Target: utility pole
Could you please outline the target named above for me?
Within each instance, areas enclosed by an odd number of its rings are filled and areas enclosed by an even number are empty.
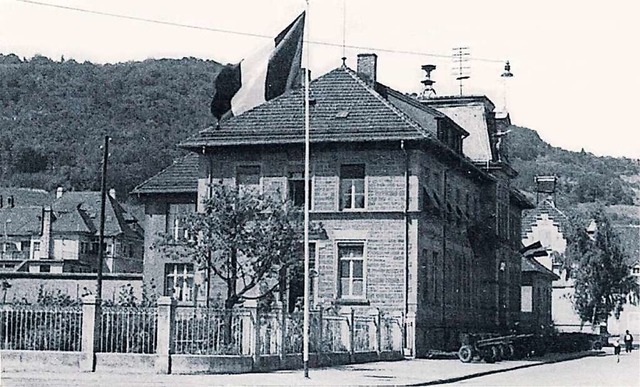
[[[107,168],[109,152],[108,151],[108,145],[110,140],[109,136],[105,136],[104,138],[102,166],[101,185],[101,205],[100,214],[99,237],[98,259],[97,276],[97,299],[102,300],[102,277],[103,273],[102,270],[104,258],[104,236],[105,218],[106,196],[106,190]]]

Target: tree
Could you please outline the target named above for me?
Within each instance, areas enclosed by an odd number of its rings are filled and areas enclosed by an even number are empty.
[[[573,267],[572,276],[574,280],[575,292],[573,298],[574,308],[580,317],[583,323],[589,322],[593,326],[606,321],[612,312],[618,317],[629,294],[638,292],[638,285],[631,274],[617,237],[612,228],[610,221],[602,208],[598,208],[590,215],[598,227],[593,236],[589,235],[583,225],[576,228],[574,233],[571,237],[566,256]]]
[[[276,289],[282,290],[286,285],[286,273],[293,267],[300,264],[302,255],[303,225],[302,211],[289,201],[284,201],[225,185],[213,185],[211,198],[204,202],[204,211],[190,216],[186,219],[186,238],[176,241],[166,235],[161,244],[164,251],[174,256],[179,256],[193,261],[202,269],[207,269],[226,284],[226,295],[224,306],[227,311],[248,299],[260,300],[271,296]]]

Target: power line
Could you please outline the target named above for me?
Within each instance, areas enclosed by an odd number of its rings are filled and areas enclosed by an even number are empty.
[[[273,36],[241,31],[214,28],[154,19],[113,13],[82,8],[53,4],[31,0],[15,0],[15,1],[28,4],[78,12],[110,17],[128,20],[162,25],[190,29],[252,37],[261,38],[273,39]],[[382,52],[390,53],[450,59],[451,55],[431,53],[418,51],[389,49],[374,47],[350,45],[321,41],[306,41],[306,43],[323,46]],[[503,63],[504,60],[475,57],[471,57],[470,60],[477,61],[495,63]]]

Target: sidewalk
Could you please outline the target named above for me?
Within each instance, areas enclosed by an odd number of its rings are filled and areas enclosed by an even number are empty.
[[[5,373],[0,376],[0,386],[106,386],[110,387],[123,386],[204,386],[237,385],[247,386],[266,385],[281,385],[294,386],[317,385],[430,385],[454,382],[475,377],[517,369],[591,356],[604,355],[604,351],[590,351],[570,354],[550,354],[540,358],[515,361],[504,361],[492,364],[481,362],[464,364],[458,360],[439,360],[419,359],[402,361],[369,363],[310,370],[310,379],[305,379],[301,370],[233,375],[165,375],[94,373],[70,373],[66,374],[48,373]]]

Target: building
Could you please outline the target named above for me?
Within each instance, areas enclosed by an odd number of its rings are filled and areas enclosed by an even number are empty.
[[[552,271],[559,278],[554,279],[552,285],[552,318],[555,328],[563,332],[591,331],[592,327],[587,324],[583,324],[574,309],[571,298],[574,293],[574,282],[570,274],[570,270],[563,265],[567,241],[564,233],[572,226],[568,218],[555,204],[557,176],[537,176],[535,180],[537,189],[536,193],[538,204],[534,210],[528,211],[523,220],[522,231],[523,244],[527,245],[539,240],[546,249],[549,255],[538,260],[544,267]],[[613,225],[622,247],[626,254],[631,272],[636,278],[640,278],[640,265],[637,260],[640,255],[640,227],[636,225]],[[627,329],[640,335],[640,303],[635,296],[630,295],[620,316],[610,316],[607,325],[607,330],[613,334],[619,334]],[[585,225],[585,231],[592,236],[597,230],[596,222],[592,221]]]
[[[559,280],[559,276],[554,273],[543,265],[535,258],[530,258],[522,256],[522,263],[521,302],[521,311],[520,326],[524,331],[529,332],[535,331],[552,326],[553,322],[552,317],[552,293],[553,289],[552,284],[554,280]]]
[[[0,265],[4,271],[23,271],[35,273],[90,272],[97,272],[99,216],[101,196],[99,192],[64,192],[59,187],[56,197],[50,205],[17,207],[11,203],[0,208],[0,222],[3,228],[3,245]],[[143,232],[135,217],[129,215],[117,201],[113,190],[107,197],[105,212],[105,238],[104,271],[108,273],[124,272],[133,273],[142,271],[143,241]]]
[[[478,127],[474,133],[437,109],[377,82],[377,57],[373,54],[359,54],[357,72],[344,65],[311,82],[311,221],[322,223],[326,236],[312,241],[312,268],[317,274],[313,284],[313,303],[319,306],[331,306],[363,313],[372,308],[402,312],[405,317],[405,346],[409,354],[423,356],[431,349],[458,349],[460,332],[505,330],[518,320],[520,307],[520,210],[532,205],[508,184],[514,172],[498,157],[494,141]],[[181,232],[180,214],[196,211],[211,184],[232,184],[254,188],[266,194],[284,193],[298,205],[302,205],[304,145],[304,96],[302,90],[295,90],[229,120],[217,128],[209,128],[179,145],[193,152],[133,190],[146,205],[144,280],[163,284],[164,292],[185,303],[203,303],[206,292],[197,267],[187,260],[174,262],[153,247],[160,233],[179,236]],[[481,164],[467,157],[466,144],[471,138],[489,150]],[[492,111],[481,118],[481,125],[494,124]]]

